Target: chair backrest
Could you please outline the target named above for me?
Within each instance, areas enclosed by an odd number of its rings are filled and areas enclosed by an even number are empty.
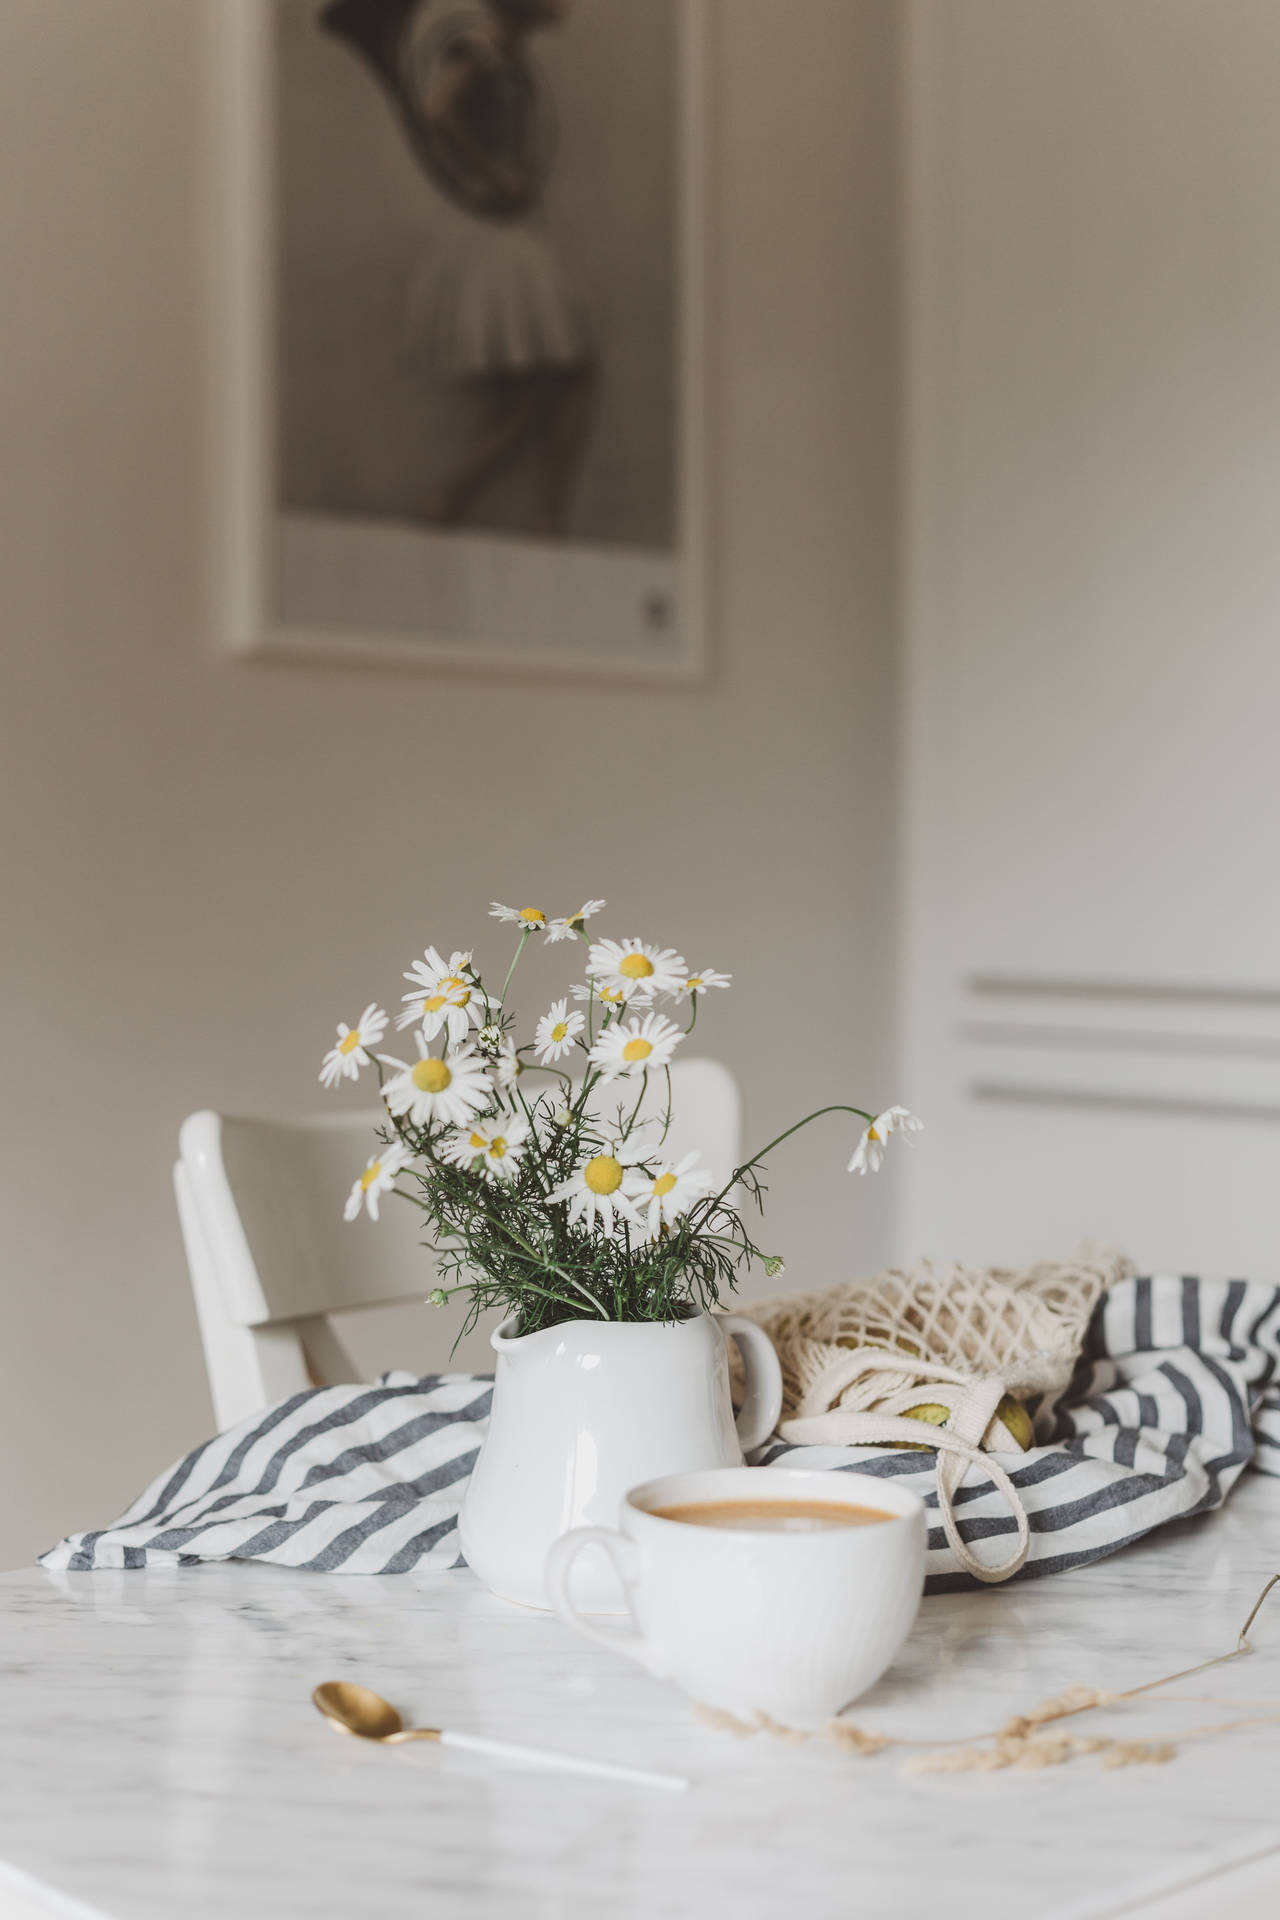
[[[325,1318],[331,1313],[424,1298],[435,1282],[432,1254],[423,1244],[425,1217],[418,1209],[387,1195],[379,1222],[342,1220],[343,1198],[375,1145],[376,1112],[281,1121],[240,1118],[203,1111],[191,1115],[182,1125],[175,1189],[218,1425],[223,1429],[304,1386],[353,1379],[356,1371]],[[697,1146],[714,1177],[726,1180],[740,1154],[741,1106],[737,1083],[726,1068],[708,1059],[689,1059],[672,1065],[673,1119],[665,1150],[677,1156]]]

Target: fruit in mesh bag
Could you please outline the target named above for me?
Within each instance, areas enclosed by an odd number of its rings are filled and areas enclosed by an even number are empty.
[[[901,1417],[921,1421],[927,1424],[944,1427],[949,1423],[951,1409],[939,1403],[924,1403],[906,1410]],[[904,1450],[932,1451],[925,1443],[907,1442],[901,1443]]]
[[[872,1328],[862,1334],[836,1334],[833,1344],[848,1351],[865,1349],[904,1354],[904,1359],[920,1357],[920,1348],[910,1339],[885,1326],[872,1324]],[[1005,1394],[998,1403],[995,1416],[1008,1438],[1008,1446],[999,1440],[992,1451],[1018,1450],[1025,1451],[1034,1445],[1034,1430],[1032,1420],[1025,1407],[1011,1395]],[[945,1427],[950,1423],[951,1409],[943,1403],[924,1401],[905,1410],[900,1416],[938,1427]],[[899,1442],[902,1450],[933,1451],[924,1442]]]
[[[996,1418],[1003,1426],[1017,1450],[1026,1451],[1034,1442],[1033,1424],[1025,1407],[1012,1396],[1005,1394],[996,1408]],[[905,1411],[902,1417],[921,1421],[929,1425],[946,1426],[950,1419],[950,1409],[939,1403],[922,1403]],[[928,1451],[924,1443],[903,1443],[908,1448]]]
[[[903,1338],[891,1339],[879,1339],[865,1338],[849,1335],[841,1335],[836,1337],[834,1344],[842,1348],[855,1351],[864,1348],[870,1348],[882,1351],[902,1352],[913,1357],[919,1357],[920,1349],[910,1340]]]
[[[1010,1395],[1004,1395],[997,1407],[996,1416],[1010,1434],[1016,1446],[1025,1452],[1034,1445],[1034,1428],[1032,1420],[1025,1406]]]

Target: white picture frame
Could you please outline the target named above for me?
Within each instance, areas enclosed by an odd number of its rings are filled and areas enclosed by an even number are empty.
[[[314,619],[284,622],[274,611],[278,507],[275,339],[274,0],[218,0],[208,13],[213,77],[209,284],[214,591],[218,645],[241,659],[369,665],[676,685],[704,680],[710,665],[708,595],[708,406],[706,362],[708,272],[709,0],[678,0],[677,372],[675,618],[667,634],[601,631],[598,643],[565,645],[544,619],[533,644],[431,623],[414,632]],[[536,543],[552,606],[576,559],[594,550],[573,541]],[[574,604],[603,600],[597,582],[576,580]]]

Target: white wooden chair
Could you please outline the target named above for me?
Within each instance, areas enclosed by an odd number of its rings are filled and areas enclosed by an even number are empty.
[[[331,1313],[425,1299],[434,1283],[432,1255],[421,1243],[425,1215],[391,1196],[383,1198],[380,1222],[342,1220],[342,1202],[375,1145],[375,1112],[279,1121],[223,1116],[205,1109],[183,1122],[173,1179],[216,1418],[221,1431],[295,1391],[358,1379],[358,1371],[328,1321]],[[725,1067],[708,1059],[687,1059],[672,1065],[674,1115],[666,1150],[677,1156],[697,1145],[712,1176],[724,1181],[740,1157],[741,1103],[736,1081]]]

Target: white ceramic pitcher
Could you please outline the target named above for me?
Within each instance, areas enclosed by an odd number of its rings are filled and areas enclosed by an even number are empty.
[[[461,1543],[468,1564],[494,1593],[529,1606],[546,1608],[545,1565],[551,1544],[565,1531],[583,1525],[616,1526],[623,1495],[641,1482],[669,1474],[743,1464],[743,1455],[767,1441],[781,1413],[781,1370],[770,1339],[756,1324],[739,1316],[702,1313],[675,1323],[568,1322],[520,1337],[513,1314],[491,1336],[497,1362],[489,1431],[468,1488],[460,1519]],[[585,1611],[624,1612],[625,1601],[616,1575],[603,1554],[591,1554],[574,1571],[574,1600]],[[746,1398],[735,1421],[730,1395],[727,1338],[740,1344],[746,1377]]]

